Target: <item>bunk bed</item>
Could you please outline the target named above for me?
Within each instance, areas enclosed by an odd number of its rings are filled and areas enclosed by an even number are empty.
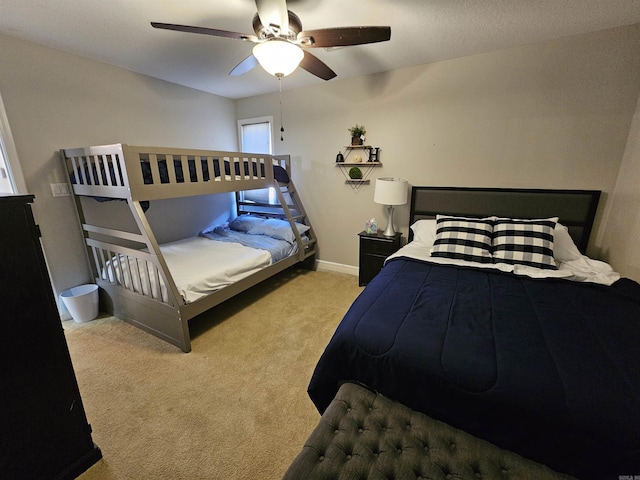
[[[80,222],[87,247],[88,260],[96,282],[102,289],[103,308],[114,315],[188,352],[191,348],[189,320],[284,269],[301,262],[308,267],[313,267],[316,251],[316,238],[293,182],[289,157],[247,153],[114,144],[61,150],[62,156],[73,192]],[[221,225],[194,237],[159,245],[145,213],[152,201],[235,192],[235,220],[254,219],[267,224],[277,222],[277,239],[289,244],[288,252],[277,257],[260,245],[256,249],[254,243],[237,243],[228,237],[240,234]],[[86,220],[82,199],[90,197],[100,202],[125,201],[137,227],[135,232],[101,226],[94,220]],[[245,200],[245,192],[273,187],[277,198],[276,203]],[[254,237],[265,239],[274,229],[260,230]],[[193,270],[198,270],[198,278],[192,279]]]
[[[583,480],[615,480],[640,471],[640,361],[637,344],[640,337],[640,284],[616,274],[610,266],[585,255],[599,199],[600,191],[412,187],[410,219],[410,242],[394,254],[348,310],[319,360],[308,387],[309,396],[322,414],[344,382],[360,383],[411,408],[496,445]],[[489,258],[504,260],[498,250],[506,224],[512,232],[523,231],[509,240],[514,246],[527,244],[526,230],[535,226],[551,251],[539,256],[540,268],[518,262],[485,261],[484,249],[489,251]],[[472,254],[479,261],[458,257],[457,253]],[[437,252],[453,253],[447,257],[433,256]]]

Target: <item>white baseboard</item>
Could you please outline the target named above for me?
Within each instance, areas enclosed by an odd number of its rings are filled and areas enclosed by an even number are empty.
[[[329,271],[357,276],[359,275],[359,271],[358,267],[331,262],[320,260],[316,261],[317,270],[324,271]]]

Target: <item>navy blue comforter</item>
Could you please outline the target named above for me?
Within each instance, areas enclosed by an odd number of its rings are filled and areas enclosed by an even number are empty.
[[[640,475],[640,285],[625,278],[610,287],[559,280],[534,279],[494,271],[448,266],[401,258],[389,262],[352,305],[318,363],[308,389],[309,395],[320,412],[324,412],[342,381],[358,381],[403,404],[505,448],[582,479],[618,479],[620,475]]]

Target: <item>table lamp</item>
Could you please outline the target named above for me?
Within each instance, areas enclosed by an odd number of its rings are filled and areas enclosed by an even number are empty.
[[[402,205],[407,203],[408,180],[400,178],[388,177],[381,177],[376,179],[374,198],[374,202],[380,204],[387,206],[387,226],[383,233],[384,236],[393,237],[396,233],[394,229],[393,218],[394,205]]]

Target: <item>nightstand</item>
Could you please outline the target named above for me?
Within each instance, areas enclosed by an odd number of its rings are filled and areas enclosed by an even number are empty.
[[[359,285],[363,286],[369,283],[373,278],[380,271],[383,266],[385,259],[400,248],[401,244],[401,233],[397,233],[392,237],[385,237],[382,233],[372,234],[368,234],[364,231],[358,234],[360,238],[359,263]]]

